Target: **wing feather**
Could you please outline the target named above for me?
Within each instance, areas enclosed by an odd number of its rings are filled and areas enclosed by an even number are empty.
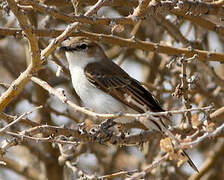
[[[97,87],[103,91],[109,94],[118,100],[135,110],[141,113],[145,112],[146,110],[150,110],[154,112],[158,112],[163,111],[157,100],[153,97],[151,93],[144,88],[138,81],[132,78],[122,69],[116,64],[111,61],[106,59],[101,61],[88,64],[85,69],[85,74],[88,80]],[[146,107],[148,109],[143,109],[142,107]]]

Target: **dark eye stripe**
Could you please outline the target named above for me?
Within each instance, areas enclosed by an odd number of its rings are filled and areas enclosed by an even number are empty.
[[[65,51],[71,51],[69,52],[74,51],[84,50],[88,48],[88,45],[86,44],[80,44],[82,45],[78,45],[74,47],[67,46],[63,46],[59,49]]]
[[[78,49],[76,47],[62,46],[60,49],[60,50],[65,51],[76,51]]]

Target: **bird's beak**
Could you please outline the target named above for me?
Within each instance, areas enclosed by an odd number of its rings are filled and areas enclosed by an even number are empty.
[[[68,51],[69,49],[69,47],[67,46],[61,46],[59,49],[59,51],[64,52]]]
[[[59,50],[60,51],[65,52],[69,52],[70,50],[70,52],[78,50],[77,49],[77,48],[69,46],[61,46]]]

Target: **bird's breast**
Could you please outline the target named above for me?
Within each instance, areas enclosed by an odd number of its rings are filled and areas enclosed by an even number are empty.
[[[74,66],[70,68],[69,66],[72,77],[72,83],[75,90],[83,102],[86,107],[90,108],[96,112],[101,113],[114,113],[118,112],[123,111],[125,106],[120,102],[108,94],[99,89],[89,82],[85,75],[84,70],[82,67]]]

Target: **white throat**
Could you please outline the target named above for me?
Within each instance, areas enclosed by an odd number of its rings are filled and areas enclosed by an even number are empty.
[[[98,61],[96,58],[87,56],[87,54],[83,52],[71,53],[73,52],[66,52],[66,56],[69,63],[69,69],[71,74],[72,82],[74,88],[77,94],[79,95],[85,106],[99,113],[114,113],[119,112],[124,110],[124,105],[110,95],[105,93],[101,90],[96,87],[88,81],[84,72],[85,67],[88,63],[92,63]]]
[[[84,69],[85,68],[87,64],[92,63],[97,61],[97,59],[93,57],[89,57],[86,53],[82,52],[66,52],[66,56],[69,63],[69,66],[70,72],[74,66],[79,66],[79,67]]]

